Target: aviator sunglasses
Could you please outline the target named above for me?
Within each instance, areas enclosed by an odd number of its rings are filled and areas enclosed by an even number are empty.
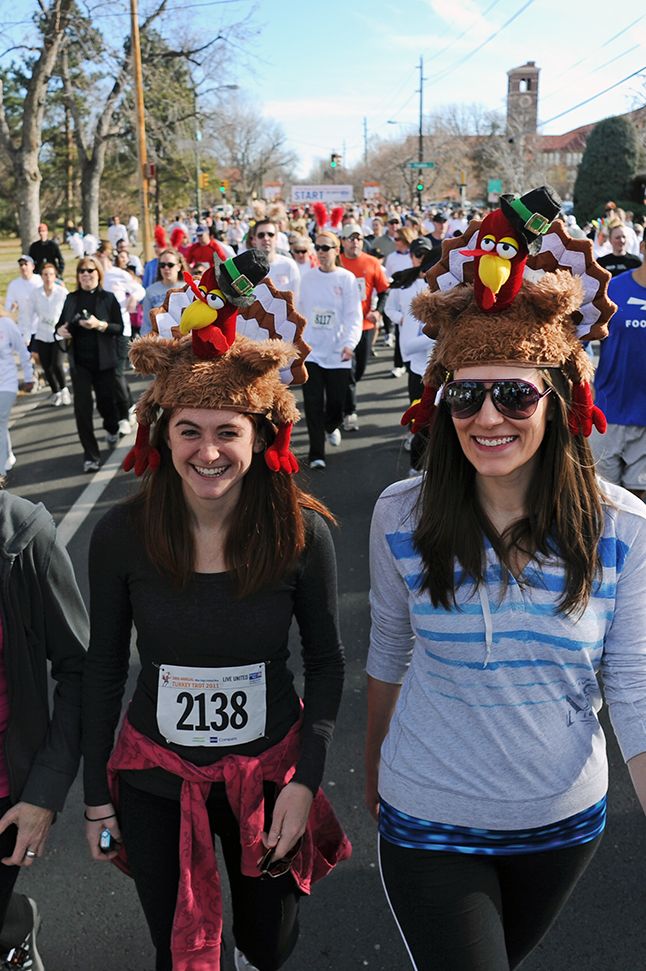
[[[539,401],[551,391],[551,386],[542,392],[529,382],[519,379],[510,379],[489,381],[475,379],[450,381],[444,388],[443,398],[453,419],[468,419],[480,410],[488,392],[496,410],[505,417],[516,420],[522,420],[531,417],[537,409]]]

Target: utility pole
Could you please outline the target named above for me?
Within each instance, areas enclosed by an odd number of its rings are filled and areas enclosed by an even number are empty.
[[[202,203],[201,200],[201,168],[200,145],[202,133],[198,127],[195,132],[195,161],[196,165],[195,182],[195,201],[197,213],[197,222],[201,222]]]
[[[149,201],[149,180],[146,141],[142,67],[141,56],[137,4],[137,0],[130,0],[131,20],[131,42],[132,46],[136,103],[137,150],[138,164],[138,180],[140,200],[143,253],[146,261],[152,259],[152,230],[150,222]]]
[[[423,73],[423,57],[420,55],[419,66],[419,119],[418,142],[418,161],[420,164],[418,171],[418,186],[423,185],[422,180],[422,169],[421,164],[424,160],[423,141],[423,84],[424,80]],[[418,206],[421,211],[422,207],[422,190],[418,188],[417,192],[418,202]]]
[[[364,165],[367,165],[368,161],[368,132],[367,119],[364,115],[363,122],[364,146]]]

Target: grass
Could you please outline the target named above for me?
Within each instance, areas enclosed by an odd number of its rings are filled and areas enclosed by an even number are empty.
[[[11,237],[0,238],[0,308],[3,307],[8,283],[20,273],[17,264],[18,257],[22,254],[19,238]],[[66,243],[60,243],[61,249],[65,263],[64,281],[69,291],[75,289],[75,276],[74,269],[76,265],[76,260],[72,251]],[[131,252],[139,253],[140,246],[132,247]]]

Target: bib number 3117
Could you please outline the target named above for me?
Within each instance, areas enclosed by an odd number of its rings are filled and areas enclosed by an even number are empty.
[[[184,746],[217,747],[242,744],[264,736],[266,723],[266,689],[265,664],[258,664],[225,668],[193,668],[170,665],[161,665],[158,686],[157,719],[159,731],[170,742]]]

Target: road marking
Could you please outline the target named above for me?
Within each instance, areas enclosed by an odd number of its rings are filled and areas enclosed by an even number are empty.
[[[57,526],[57,533],[63,544],[67,546],[105,490],[119,470],[127,452],[134,443],[134,432],[124,438],[121,444],[114,449],[110,457],[94,475],[84,490],[71,507]]]

